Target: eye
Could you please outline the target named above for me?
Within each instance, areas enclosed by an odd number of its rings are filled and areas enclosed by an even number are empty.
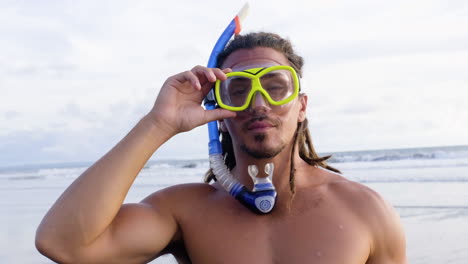
[[[269,92],[273,92],[285,89],[285,86],[279,83],[271,83],[273,84],[268,84],[268,85],[265,89]]]
[[[277,70],[278,71],[273,71],[261,77],[261,83],[262,87],[266,90],[272,99],[276,101],[279,101],[284,99],[292,93],[293,85],[289,74],[287,71]]]
[[[234,87],[230,87],[229,92],[230,90],[229,94],[232,96],[242,96],[247,92],[248,88],[245,86],[238,86],[240,85]]]
[[[227,84],[228,82],[227,88],[228,94],[231,96],[242,96],[249,92],[251,88],[251,83],[250,79],[245,78],[241,77],[235,77],[237,78],[232,78],[228,79]]]

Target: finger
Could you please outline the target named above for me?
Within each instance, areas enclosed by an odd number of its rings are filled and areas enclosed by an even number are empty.
[[[205,122],[207,123],[212,121],[225,119],[228,118],[233,118],[237,116],[236,112],[231,111],[224,109],[217,108],[219,109],[210,110],[206,110],[205,113]]]
[[[216,79],[218,79],[222,81],[226,80],[227,78],[226,73],[225,71],[218,68],[212,68],[213,72],[216,77]]]
[[[201,85],[199,80],[198,78],[193,72],[189,71],[185,71],[185,72],[179,74],[175,76],[177,81],[181,83],[188,82],[190,82],[192,86],[193,87],[198,90],[202,89],[201,88]]]
[[[193,68],[192,71],[200,77],[204,77],[209,82],[215,82],[216,80],[216,76],[213,72],[213,69],[198,65]]]

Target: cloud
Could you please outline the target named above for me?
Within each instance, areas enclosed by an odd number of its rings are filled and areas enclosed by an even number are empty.
[[[460,120],[460,116],[468,115],[468,109],[462,101],[468,94],[466,90],[468,79],[463,72],[468,56],[468,51],[455,51],[421,54],[409,54],[397,56],[385,56],[355,61],[345,61],[327,66],[305,74],[310,77],[307,83],[313,87],[309,92],[309,115],[313,129],[318,134],[316,142],[325,149],[349,149],[390,148],[394,146],[405,147],[431,145],[449,145],[466,144],[468,138],[464,135],[468,130],[468,126]]]
[[[5,162],[28,162],[60,160],[75,161],[95,159],[113,146],[152,106],[160,87],[167,77],[206,62],[217,37],[244,2],[240,1],[221,2],[217,1],[180,1],[165,3],[147,0],[132,2],[118,0],[111,3],[87,1],[61,1],[31,2],[5,1],[0,4],[0,147]],[[287,6],[282,2],[261,0],[250,3],[252,11],[245,21],[244,32],[263,30],[276,32],[291,39],[296,49],[306,60],[303,88],[309,95],[308,115],[315,141],[321,151],[353,149],[455,144],[468,144],[464,131],[468,131],[464,118],[468,113],[464,99],[467,95],[468,41],[468,2],[461,0],[444,2],[436,1],[290,1]],[[175,137],[157,153],[160,157],[206,156],[206,126],[190,132]]]

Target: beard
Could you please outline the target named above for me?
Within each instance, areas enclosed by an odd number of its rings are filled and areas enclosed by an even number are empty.
[[[267,138],[268,137],[266,133],[261,133],[254,135],[254,139],[255,145],[257,144],[261,147],[250,147],[246,145],[248,144],[243,143],[240,145],[240,149],[250,156],[256,159],[267,159],[272,158],[279,154],[286,146],[284,143],[280,143],[273,147],[268,147],[264,144]],[[248,131],[248,128],[250,124],[256,121],[263,121],[265,120],[274,125],[275,127],[281,125],[280,120],[268,118],[266,114],[259,114],[252,117],[249,121],[244,124],[243,129],[244,131]]]
[[[246,145],[247,144],[242,144],[240,147],[246,154],[254,158],[259,159],[265,159],[272,158],[279,154],[285,147],[285,144],[280,144],[276,146],[268,148],[263,146],[258,149],[251,148]],[[257,143],[262,143],[266,140],[266,135],[264,134],[259,134],[254,136],[254,141]]]

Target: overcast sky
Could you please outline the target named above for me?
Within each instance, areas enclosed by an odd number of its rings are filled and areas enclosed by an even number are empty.
[[[169,76],[207,62],[211,50],[220,33],[246,1],[153,1],[78,1],[52,0],[36,1],[0,0],[0,166],[40,163],[96,160],[120,140],[151,107],[162,83]],[[250,13],[243,26],[243,32],[258,31],[272,31],[290,39],[298,52],[306,59],[303,87],[309,96],[308,116],[314,142],[319,152],[352,150],[468,144],[468,32],[468,0],[396,0],[392,1],[372,0],[341,1],[337,0],[283,1],[250,1]],[[162,148],[156,157],[169,158],[207,158],[207,130],[205,126],[175,137]]]

